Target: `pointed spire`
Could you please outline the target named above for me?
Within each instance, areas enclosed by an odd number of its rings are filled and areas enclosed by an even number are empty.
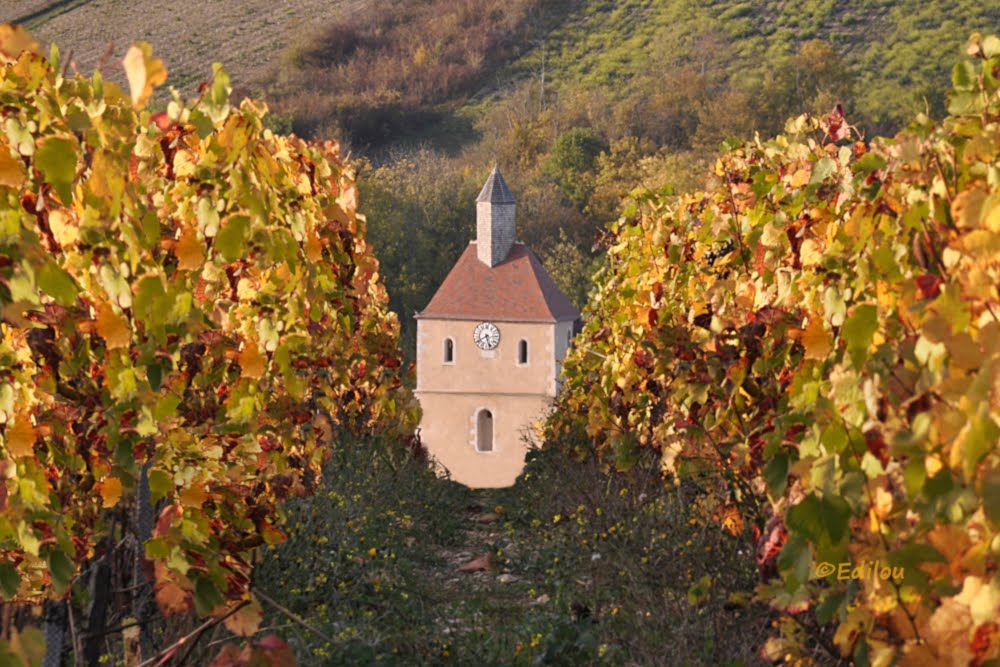
[[[496,266],[506,258],[515,241],[515,214],[516,204],[513,195],[495,164],[477,199],[477,253],[479,260],[491,267]]]
[[[477,202],[486,202],[496,204],[502,204],[515,203],[514,197],[496,164],[495,164],[488,177],[480,193],[477,198]]]

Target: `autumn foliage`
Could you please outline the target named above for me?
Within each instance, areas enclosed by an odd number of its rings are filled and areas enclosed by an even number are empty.
[[[864,140],[838,110],[823,118],[800,117],[789,122],[783,135],[732,147],[715,165],[713,188],[677,197],[637,191],[634,204],[609,229],[609,262],[589,303],[588,323],[565,364],[566,390],[547,426],[547,438],[580,458],[595,451],[619,468],[628,469],[643,446],[659,450],[665,471],[701,484],[706,508],[738,535],[745,520],[759,532],[760,596],[782,614],[782,633],[763,648],[767,658],[806,661],[816,648],[872,664],[980,664],[1000,657],[1000,298],[1000,39],[974,35],[967,48],[972,60],[955,66],[948,118],[938,124],[922,115],[895,138]],[[890,566],[901,576],[843,580],[819,563]]]
[[[288,496],[306,493],[317,483],[326,439],[339,429],[360,433],[387,432],[407,438],[416,422],[415,403],[404,388],[397,345],[398,323],[386,309],[386,297],[358,207],[353,174],[334,143],[311,144],[263,128],[264,105],[230,106],[228,76],[218,65],[199,99],[187,102],[175,95],[164,113],[142,110],[167,72],[146,46],[133,47],[124,61],[132,95],[100,77],[61,76],[58,54],[44,59],[23,32],[7,28],[0,43],[0,146],[0,511],[0,592],[4,600],[25,603],[64,598],[84,565],[137,538],[160,611],[221,615],[248,598],[252,554],[259,545],[280,541],[278,504]],[[261,615],[254,602],[226,622],[235,631],[250,635]],[[138,494],[156,514],[145,516]]]

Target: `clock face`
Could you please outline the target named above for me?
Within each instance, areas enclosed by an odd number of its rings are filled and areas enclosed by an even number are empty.
[[[477,346],[483,350],[493,350],[498,346],[500,339],[500,334],[499,330],[494,324],[487,322],[483,322],[477,326],[474,332],[474,340]]]

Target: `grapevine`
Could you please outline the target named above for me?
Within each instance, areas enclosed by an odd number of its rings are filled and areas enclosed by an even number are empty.
[[[581,458],[596,453],[623,470],[634,464],[638,447],[655,447],[670,478],[696,481],[705,492],[705,505],[737,535],[748,521],[760,532],[761,597],[783,614],[782,633],[764,648],[770,659],[809,659],[802,628],[813,628],[812,639],[839,654],[875,664],[979,664],[1000,656],[1000,578],[1000,298],[1000,38],[975,34],[968,45],[970,60],[955,65],[948,117],[939,124],[922,115],[896,137],[867,140],[848,124],[839,108],[823,118],[805,116],[788,121],[784,135],[735,146],[717,160],[711,189],[674,197],[638,190],[624,215],[609,227],[609,258],[587,310],[587,326],[565,364],[565,391],[546,427],[546,440]],[[872,563],[893,575],[845,579],[819,565]]]
[[[254,549],[284,539],[279,524],[281,501],[316,487],[328,440],[340,431],[410,435],[417,420],[416,404],[403,385],[404,371],[396,344],[399,324],[389,310],[358,204],[353,170],[341,160],[336,142],[311,143],[264,128],[265,105],[249,100],[232,107],[228,74],[218,64],[199,99],[186,102],[175,92],[165,111],[153,113],[145,107],[167,72],[146,44],[132,47],[123,62],[131,85],[128,93],[100,77],[62,76],[57,49],[46,59],[23,30],[4,25],[0,35],[0,245],[0,510],[0,596],[19,605],[66,599],[82,569],[116,548],[127,533],[137,539],[137,589],[148,576],[160,614],[190,612],[222,619],[240,634],[253,634],[261,614],[249,586]],[[135,512],[136,499],[148,486],[151,535],[142,535],[143,502]]]

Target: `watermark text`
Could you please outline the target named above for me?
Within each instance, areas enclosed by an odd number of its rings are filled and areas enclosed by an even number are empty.
[[[837,580],[843,581],[852,580],[867,580],[871,581],[880,580],[885,580],[901,581],[905,575],[905,568],[901,566],[892,566],[877,560],[867,560],[856,564],[848,561],[838,563],[822,562],[818,563],[815,570],[815,576],[819,578],[825,578],[835,574]]]

